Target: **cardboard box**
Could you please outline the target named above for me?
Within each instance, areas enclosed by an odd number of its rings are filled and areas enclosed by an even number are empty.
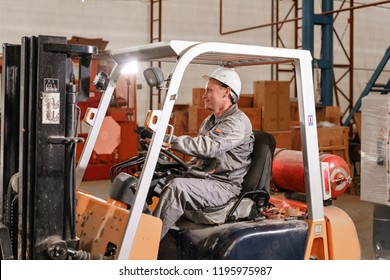
[[[318,127],[317,129],[318,143],[319,151],[325,151],[347,149],[348,151],[349,144],[348,127],[342,126],[334,126],[332,127]],[[291,127],[292,139],[292,149],[297,150],[302,150],[301,137],[301,132],[299,126]],[[340,154],[343,158],[347,160],[343,154]]]
[[[197,132],[199,129],[204,119],[212,113],[208,110],[204,108],[192,105],[193,106],[189,106],[188,115],[188,131],[191,132]]]
[[[254,81],[254,107],[261,108],[262,112],[262,117],[261,121],[263,130],[268,132],[273,131],[284,131],[289,130],[290,124],[290,83],[287,81]]]
[[[298,125],[296,126],[292,126],[290,127],[291,131],[291,148],[292,150],[296,150],[300,151],[302,150],[301,137],[300,130],[300,126]]]
[[[316,119],[317,123],[324,121],[326,121],[336,125],[340,125],[340,107],[338,106],[326,106],[324,107],[320,107],[316,108]],[[298,102],[297,100],[291,100],[290,103],[290,114],[291,122],[299,121],[299,117]]]
[[[276,141],[276,148],[280,148],[291,149],[292,147],[292,139],[291,130],[286,130],[288,131],[276,131],[268,132],[272,135],[273,135]]]
[[[336,106],[324,106],[326,107],[316,108],[316,117],[317,123],[318,123],[322,121],[326,121],[336,125],[340,125],[340,107]]]
[[[172,113],[173,120],[174,134],[174,135],[179,136],[184,135],[187,130],[188,132],[188,110],[179,110],[181,111],[176,111]]]
[[[356,132],[360,140],[361,138],[362,140],[361,131],[361,126],[362,114],[359,110],[359,112],[355,112],[354,117],[354,121],[356,128]]]
[[[204,106],[204,102],[202,97],[205,92],[205,89],[203,88],[193,88],[192,91],[192,105],[194,106],[198,106],[202,107]]]
[[[335,147],[342,147],[346,149],[348,149],[349,145],[349,139],[348,132],[349,128],[344,126],[336,126],[332,127],[318,127],[317,129],[318,135],[318,139],[319,147],[320,151],[331,150],[335,150]]]
[[[349,167],[351,172],[353,172],[351,163],[349,155],[349,135],[348,137],[349,128],[344,126],[335,126],[331,127],[317,127],[318,146],[319,152],[327,153],[336,155],[344,159],[346,163]],[[301,137],[301,132],[299,126],[291,127],[292,149],[295,150],[302,150]]]
[[[253,108],[253,94],[241,94],[239,99],[238,102],[238,107],[241,108]]]
[[[244,112],[247,115],[251,122],[253,131],[254,130],[260,130],[262,129],[261,116],[261,109],[259,108],[240,108],[240,110]]]
[[[298,101],[296,100],[290,100],[290,121],[293,122],[299,122],[299,116]]]

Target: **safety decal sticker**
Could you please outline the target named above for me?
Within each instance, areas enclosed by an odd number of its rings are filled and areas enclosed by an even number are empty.
[[[60,124],[60,96],[59,79],[49,78],[44,78],[44,92],[42,92],[42,124]]]
[[[59,92],[59,79],[47,78],[45,78],[44,81],[44,92]]]
[[[42,95],[42,124],[59,124],[60,122],[60,93],[58,92],[43,92]]]
[[[308,115],[308,126],[313,126],[314,124],[313,115]]]

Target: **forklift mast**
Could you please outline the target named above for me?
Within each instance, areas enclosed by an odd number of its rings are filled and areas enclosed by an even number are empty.
[[[0,212],[2,248],[2,259],[65,259],[77,250],[78,242],[75,232],[75,155],[76,143],[84,140],[77,137],[78,123],[77,101],[88,99],[90,82],[89,69],[91,57],[97,53],[97,48],[93,46],[67,44],[66,37],[44,36],[22,37],[21,45],[3,44],[3,61],[1,119],[1,160],[0,189],[1,199]],[[79,59],[79,73],[74,73],[72,59]],[[76,84],[76,75],[78,75],[78,84]]]

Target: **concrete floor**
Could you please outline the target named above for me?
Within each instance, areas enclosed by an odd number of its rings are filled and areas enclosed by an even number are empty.
[[[361,260],[370,260],[374,259],[374,254],[372,242],[373,232],[373,204],[371,203],[360,200],[360,196],[356,194],[345,193],[332,202],[334,205],[342,209],[350,216],[354,223],[356,228],[361,248]],[[105,180],[101,181],[94,181],[82,182],[81,189],[104,199],[106,199],[110,184],[110,180]]]

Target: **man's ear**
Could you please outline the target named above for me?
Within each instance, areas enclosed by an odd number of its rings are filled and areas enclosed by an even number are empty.
[[[226,89],[225,87],[226,91],[224,95],[224,97],[229,96],[230,96],[230,94],[231,88],[227,87]]]

